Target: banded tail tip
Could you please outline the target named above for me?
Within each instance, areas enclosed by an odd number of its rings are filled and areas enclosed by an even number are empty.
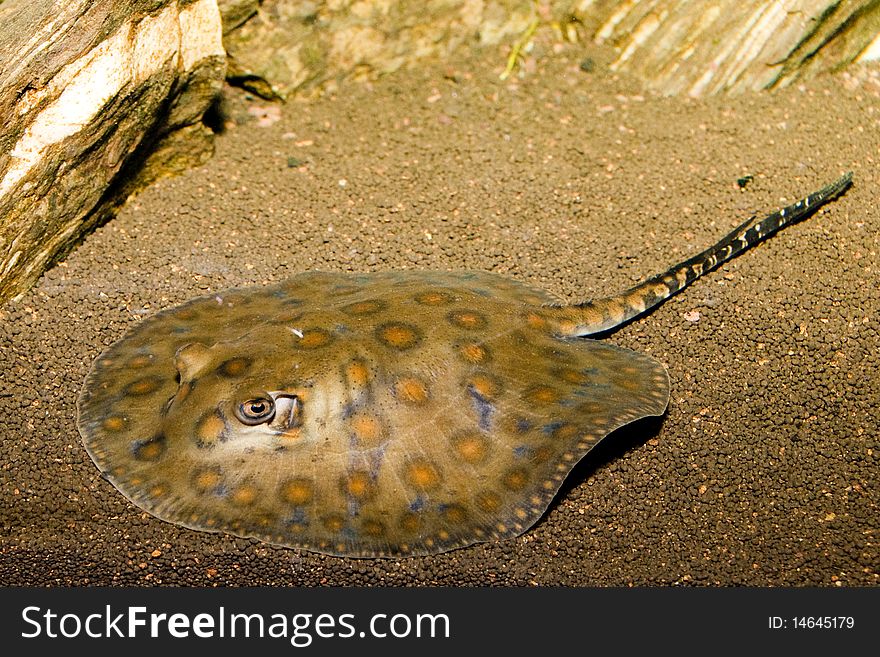
[[[848,171],[835,181],[831,183],[814,195],[820,197],[823,202],[834,199],[848,189],[852,185],[853,179],[853,171]]]
[[[544,320],[552,326],[554,333],[560,337],[581,337],[611,330],[646,312],[690,285],[693,281],[731,259],[743,251],[764,240],[786,226],[810,216],[822,206],[840,196],[852,185],[853,171],[847,171],[836,180],[793,204],[759,219],[756,214],[709,248],[659,274],[651,277],[618,295],[569,306],[549,307]]]

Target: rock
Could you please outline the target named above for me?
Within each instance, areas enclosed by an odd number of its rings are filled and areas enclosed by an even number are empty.
[[[496,44],[506,38],[513,40],[526,29],[533,18],[534,4],[520,0],[426,0],[422,2],[396,2],[388,0],[312,0],[263,0],[252,18],[226,35],[224,41],[229,58],[229,80],[265,98],[285,98],[295,92],[305,92],[342,77],[368,77],[391,72],[426,57],[446,57],[463,44],[475,46]],[[241,0],[226,0],[229,5],[242,5]]]
[[[796,79],[838,69],[864,56],[880,57],[880,5],[874,0],[799,0],[793,4],[773,0],[609,0],[553,0],[542,4],[515,0],[428,0],[408,3],[385,0],[226,0],[223,5],[226,47],[230,58],[230,81],[266,98],[283,98],[295,92],[304,92],[344,77],[370,77],[390,72],[426,57],[447,57],[458,47],[482,47],[531,40],[530,30],[542,38],[591,41],[613,47],[611,70],[632,72],[644,79],[647,86],[666,94],[688,93],[695,96],[780,86]]]
[[[0,139],[0,301],[20,294],[89,230],[106,220],[129,195],[162,174],[202,161],[212,153],[212,133],[200,121],[219,91],[226,70],[217,0],[6,0],[0,4],[0,114],[6,118]]]
[[[221,13],[222,21],[222,30],[224,35],[241,25],[257,13],[260,4],[260,0],[218,0],[218,6]]]

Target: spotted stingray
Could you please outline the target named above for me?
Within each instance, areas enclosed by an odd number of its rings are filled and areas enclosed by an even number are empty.
[[[614,329],[667,299],[703,274],[842,193],[852,183],[849,173],[821,190],[762,219],[751,218],[712,247],[614,297],[562,306],[551,295],[490,273],[400,272],[364,274],[305,273],[266,287],[239,288],[201,297],[143,320],[95,360],[79,399],[79,427],[86,448],[103,475],[135,504],[159,518],[194,529],[224,532],[286,546],[351,557],[387,557],[429,554],[521,534],[541,517],[572,467],[611,431],[642,417],[663,415],[669,399],[669,379],[664,366],[653,357],[584,337]]]

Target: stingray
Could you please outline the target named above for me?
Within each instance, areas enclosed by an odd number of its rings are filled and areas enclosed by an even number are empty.
[[[852,182],[850,172],[823,189],[762,219],[750,218],[715,245],[616,296],[570,305],[509,278],[478,272],[405,271],[362,274],[308,272],[269,286],[231,289],[195,299],[142,320],[94,361],[78,401],[78,425],[87,451],[103,475],[131,502],[158,518],[196,530],[223,532],[279,545],[350,557],[394,557],[431,554],[522,534],[542,516],[571,469],[610,432],[639,418],[664,415],[671,390],[666,368],[653,357],[584,336],[604,334],[647,312],[709,271],[844,192]]]

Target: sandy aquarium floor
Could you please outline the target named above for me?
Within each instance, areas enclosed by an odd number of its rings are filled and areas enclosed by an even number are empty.
[[[366,83],[351,83],[316,101],[274,106],[231,91],[216,156],[203,167],[153,185],[45,276],[31,292],[0,309],[0,585],[875,585],[880,577],[878,485],[880,170],[880,67],[767,93],[703,100],[654,97],[633,80],[610,74],[598,52],[589,73],[565,52],[532,60],[524,78],[498,81],[505,53],[493,51]],[[539,523],[519,538],[421,558],[383,560],[334,558],[176,526],[142,512],[103,479],[80,443],[75,404],[84,376],[97,354],[143,318],[187,299],[232,286],[272,282],[308,270],[367,272],[401,269],[480,270],[497,272],[575,302],[617,291],[702,249],[752,214],[768,212],[854,170],[854,185],[842,198],[702,279],[648,315],[604,339],[653,355],[668,366],[673,393],[666,416],[617,432],[579,464]]]

